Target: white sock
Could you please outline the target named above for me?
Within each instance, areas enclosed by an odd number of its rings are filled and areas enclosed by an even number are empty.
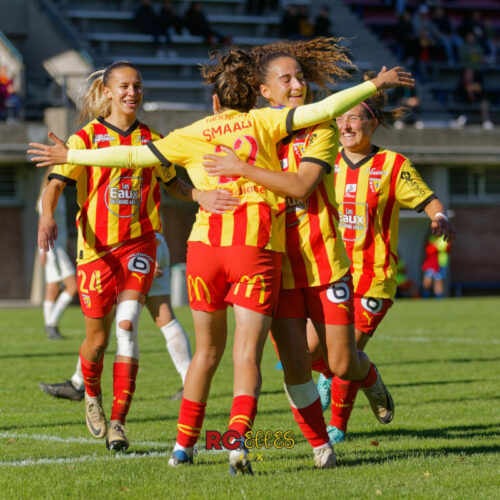
[[[319,394],[317,390],[316,385],[312,378],[307,382],[302,384],[292,385],[284,384],[286,394],[288,398],[290,405],[295,408],[305,408],[309,406],[313,403],[319,398]]]
[[[180,450],[184,452],[187,456],[191,458],[193,455],[193,447],[185,447],[181,446],[176,440],[176,442],[174,446],[174,452],[178,450]]]
[[[72,296],[65,291],[62,291],[59,295],[51,311],[47,324],[50,326],[57,326],[59,320],[62,314],[66,308],[72,300]]]
[[[76,388],[74,389],[80,390],[84,389],[84,381],[82,372],[81,367],[81,362],[80,357],[78,357],[78,361],[77,363],[75,372],[71,378],[72,385]]]
[[[47,326],[49,321],[50,316],[53,308],[55,304],[55,301],[47,301],[47,300],[43,302],[43,312],[45,325]]]
[[[162,327],[161,330],[166,340],[166,346],[169,353],[176,368],[182,379],[183,385],[191,359],[191,355],[189,339],[177,319],[173,319],[172,321]]]

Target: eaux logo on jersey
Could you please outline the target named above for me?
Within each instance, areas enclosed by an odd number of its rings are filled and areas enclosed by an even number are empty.
[[[338,211],[339,215],[339,228],[346,230],[356,230],[354,237],[350,237],[350,233],[344,232],[342,236],[344,241],[355,241],[363,238],[367,230],[368,210],[368,204],[359,202],[344,202],[339,205]]]
[[[111,181],[106,189],[105,202],[108,209],[114,216],[121,217],[130,218],[138,211],[141,204],[142,196],[142,177],[120,177]],[[131,207],[133,209],[124,213],[113,210],[112,206],[123,206],[123,205]]]

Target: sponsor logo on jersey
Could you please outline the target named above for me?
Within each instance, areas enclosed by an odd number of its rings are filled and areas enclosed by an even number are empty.
[[[341,170],[339,165],[337,162],[334,167],[334,172],[336,173],[340,173]]]
[[[234,290],[234,295],[237,295],[241,284],[246,284],[245,298],[249,298],[256,283],[260,281],[260,287],[256,289],[260,292],[258,302],[262,305],[264,301],[266,288],[264,276],[260,274],[258,274],[251,277],[245,275],[236,286]]]
[[[113,135],[109,134],[96,134],[93,138],[93,143],[110,142],[114,141],[115,139],[115,137]]]
[[[106,204],[109,211],[119,217],[132,217],[138,210],[141,204],[142,190],[142,177],[122,177],[110,183],[106,190]],[[116,211],[112,207],[125,205],[134,208],[130,213],[122,214]]]
[[[280,164],[282,172],[283,171],[288,171],[289,166],[288,159],[289,158],[284,158],[280,160]]]
[[[193,297],[195,296],[197,301],[200,301],[202,297],[202,292],[204,296],[207,304],[211,304],[211,299],[208,287],[202,278],[198,277],[193,278],[193,276],[189,274],[188,279],[188,293],[190,302],[194,301]]]
[[[141,136],[137,138],[137,142],[139,142],[144,145],[145,144],[147,144],[152,141],[151,140],[149,137],[141,135]]]
[[[285,213],[286,221],[285,223],[286,227],[291,227],[297,225],[306,215],[308,210],[309,202],[306,200],[300,200],[289,197],[286,197],[286,206]]]
[[[410,172],[406,171],[402,171],[401,173],[401,177],[405,182],[409,184],[411,188],[417,195],[424,196],[426,193],[425,189],[424,189],[420,183],[420,182],[413,178],[412,177]]]
[[[353,202],[345,202],[340,204],[339,209],[339,228],[346,230],[355,230],[355,233],[352,237],[344,232],[342,236],[345,241],[355,241],[362,238],[365,234],[367,229],[368,211],[368,207],[367,203]]]
[[[357,184],[346,184],[345,189],[345,196],[350,197],[355,197],[356,195],[357,188]]]

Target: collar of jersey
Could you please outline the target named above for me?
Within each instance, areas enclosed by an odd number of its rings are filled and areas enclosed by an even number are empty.
[[[106,121],[103,117],[99,116],[97,119],[101,124],[119,134],[120,136],[125,137],[129,136],[137,127],[139,125],[139,121],[137,120],[125,131],[113,125]]]
[[[372,152],[367,155],[362,159],[359,162],[355,163],[351,162],[345,153],[345,149],[343,148],[342,147],[341,154],[341,155],[344,161],[348,166],[350,169],[354,170],[359,168],[366,163],[372,159],[380,150],[379,146],[372,145]]]

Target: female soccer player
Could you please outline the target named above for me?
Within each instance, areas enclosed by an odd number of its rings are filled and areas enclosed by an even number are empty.
[[[241,49],[233,49],[213,65],[205,67],[203,73],[206,82],[213,85],[214,116],[209,116],[187,127],[175,131],[146,147],[115,148],[110,156],[106,151],[67,151],[63,143],[54,136],[55,146],[32,144],[37,149],[29,151],[41,167],[65,162],[108,166],[142,166],[175,163],[186,166],[197,189],[225,188],[240,197],[240,206],[233,212],[220,215],[210,215],[200,209],[188,243],[187,267],[188,287],[195,326],[196,351],[188,371],[179,417],[177,441],[169,465],[192,463],[193,447],[200,433],[212,378],[224,351],[227,336],[226,309],[228,304],[233,304],[236,321],[233,352],[234,366],[234,395],[229,427],[236,435],[243,436],[253,426],[261,384],[260,363],[279,289],[281,254],[284,250],[284,199],[263,187],[240,177],[209,177],[202,166],[203,155],[219,151],[221,146],[231,147],[240,157],[272,170],[280,169],[275,145],[294,130],[325,121],[343,113],[354,102],[360,102],[393,80],[406,81],[409,76],[399,69],[332,96],[317,104],[295,108],[268,108],[253,110],[257,96],[256,85],[247,78],[254,65],[251,55]],[[233,473],[252,473],[246,449],[242,447],[229,453],[230,469]]]
[[[43,313],[47,338],[55,340],[62,339],[58,326],[59,319],[77,292],[77,282],[75,269],[67,253],[66,204],[63,196],[54,213],[59,229],[58,240],[49,252],[40,251],[40,257],[41,263],[44,267],[45,285],[45,292],[43,306]],[[41,186],[37,209],[40,217],[42,213],[41,199],[48,182],[49,170],[45,176]],[[61,291],[60,287],[61,282],[64,286]]]
[[[455,239],[455,231],[448,219],[445,207],[426,184],[407,158],[400,154],[372,144],[372,137],[378,126],[402,116],[403,109],[385,110],[386,96],[382,91],[342,114],[336,119],[343,148],[338,155],[335,165],[335,194],[339,209],[339,227],[350,259],[354,285],[354,310],[356,343],[359,350],[363,350],[392,304],[396,290],[399,213],[401,207],[423,211],[430,217],[432,234],[443,237],[447,242]],[[332,383],[322,374],[318,383],[324,406],[328,406],[331,386],[331,401],[332,415],[328,431],[333,442],[344,441],[348,422],[359,386],[358,382],[341,380],[335,372]],[[320,356],[317,337],[311,327],[309,334],[309,345],[314,359]]]
[[[338,209],[334,195],[334,175],[332,171],[338,148],[338,131],[334,123],[329,122],[298,131],[282,140],[278,148],[282,172],[254,168],[239,159],[229,150],[227,156],[207,155],[207,171],[212,175],[240,175],[275,191],[287,195],[286,222],[286,249],[282,269],[282,284],[276,313],[271,328],[283,366],[286,390],[295,419],[314,450],[316,458],[329,453],[323,449],[329,440],[324,424],[319,396],[311,374],[311,360],[307,346],[306,321],[310,317],[320,334],[321,344],[331,370],[344,379],[358,381],[368,395],[376,414],[392,412],[392,400],[381,379],[365,354],[356,350],[353,325],[352,281],[349,270],[349,262],[338,229]],[[337,67],[340,48],[329,39],[315,39],[305,42],[279,43],[253,49],[257,62],[260,90],[271,106],[299,106],[307,100],[307,85],[311,83],[323,86],[329,81],[327,75],[344,75]]]
[[[43,196],[38,238],[39,247],[46,252],[52,247],[57,237],[57,224],[53,216],[60,195],[66,184],[76,185],[80,210],[77,216],[78,236],[78,286],[86,328],[86,337],[80,349],[80,360],[85,385],[86,423],[92,435],[97,438],[106,437],[107,448],[117,451],[127,449],[129,443],[124,432],[124,425],[135,388],[139,353],[137,339],[137,327],[141,310],[154,275],[156,249],[155,234],[161,230],[159,211],[160,194],[158,180],[164,182],[170,194],[187,201],[199,201],[200,192],[175,177],[175,168],[170,164],[142,170],[116,168],[103,170],[88,166],[78,166],[62,161],[49,175],[50,181]],[[142,100],[142,78],[136,67],[125,61],[119,61],[92,75],[93,81],[85,96],[80,114],[81,119],[88,117],[93,120],[67,140],[70,146],[79,149],[101,149],[120,145],[144,144],[161,137],[158,133],[136,120],[136,114]],[[117,349],[113,372],[113,402],[109,429],[102,405],[101,378],[103,359],[113,319],[116,320]]]

